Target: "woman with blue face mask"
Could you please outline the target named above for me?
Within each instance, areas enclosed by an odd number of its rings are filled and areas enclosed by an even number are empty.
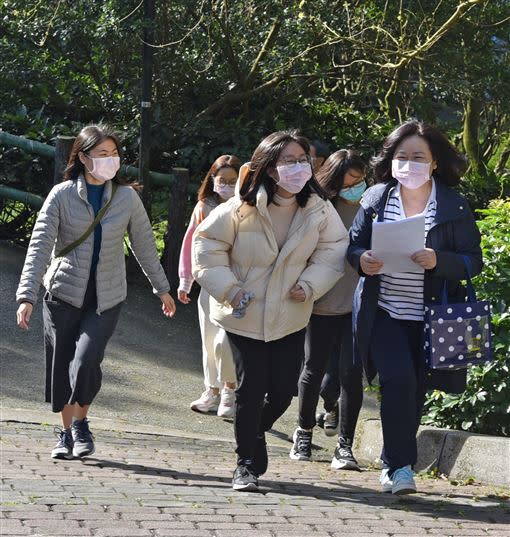
[[[356,425],[362,402],[362,368],[353,364],[352,333],[352,299],[359,277],[352,267],[346,266],[344,276],[321,298],[315,302],[312,315],[307,329],[304,366],[299,381],[299,426],[294,433],[294,443],[289,454],[292,460],[311,461],[312,432],[316,422],[315,413],[320,393],[324,400],[324,411],[320,424],[328,436],[339,435],[331,466],[336,469],[359,469],[352,452],[352,444]],[[366,165],[355,150],[340,150],[330,155],[317,174],[317,179],[338,213],[345,227],[349,229],[359,208],[360,199],[367,187],[366,178]],[[329,362],[328,374],[324,375]]]
[[[380,480],[383,491],[395,494],[408,494],[416,491],[412,468],[417,459],[416,433],[419,425],[427,388],[459,393],[465,389],[466,371],[428,371],[425,364],[424,349],[424,312],[426,303],[438,303],[447,282],[448,303],[463,302],[466,294],[461,282],[466,276],[466,261],[470,265],[473,276],[482,270],[480,234],[466,200],[452,188],[459,184],[466,162],[444,135],[431,125],[413,120],[402,124],[385,139],[382,151],[372,161],[376,185],[367,190],[351,228],[348,260],[361,277],[354,296],[353,307],[354,351],[357,362],[363,364],[369,383],[378,373],[381,392],[381,416],[384,446],[381,456],[384,466]],[[375,257],[371,251],[372,223],[402,220],[416,215],[423,215],[426,221],[423,248],[413,254],[411,259],[421,271],[398,273],[385,273],[383,262]]]
[[[232,483],[233,489],[241,491],[257,490],[259,476],[266,472],[268,462],[265,434],[290,405],[299,374],[306,326],[312,313],[313,303],[332,287],[343,274],[347,232],[339,217],[315,179],[310,163],[309,142],[294,131],[274,132],[260,142],[250,162],[241,167],[237,194],[214,210],[198,227],[193,238],[193,276],[210,295],[210,320],[227,332],[235,364],[237,380],[234,423],[237,447],[237,464]]]
[[[50,191],[38,216],[32,235],[16,296],[18,304],[17,321],[20,328],[27,329],[43,276],[46,293],[43,300],[44,337],[46,360],[46,402],[51,403],[53,411],[61,414],[62,428],[51,456],[56,459],[80,458],[94,453],[95,447],[87,416],[90,406],[100,389],[102,377],[101,366],[106,346],[114,331],[127,293],[124,248],[125,232],[129,234],[131,248],[162,304],[163,315],[171,318],[175,312],[175,305],[169,293],[170,288],[157,254],[151,226],[139,195],[131,186],[123,184],[117,175],[120,167],[120,141],[112,130],[104,125],[91,125],[84,128],[75,139],[62,182]],[[99,216],[99,222],[91,229]]]

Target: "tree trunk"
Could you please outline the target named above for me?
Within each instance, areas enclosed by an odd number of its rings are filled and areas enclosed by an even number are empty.
[[[179,282],[178,271],[178,267],[180,250],[185,231],[185,224],[187,201],[187,194],[189,179],[189,171],[186,169],[174,169],[174,172],[179,172],[179,180],[172,183],[171,190],[171,195],[168,213],[168,224],[167,231],[165,235],[165,246],[162,258],[162,264],[170,284],[173,290],[177,290]]]
[[[60,183],[63,179],[63,173],[67,165],[68,161],[75,138],[66,136],[57,136],[55,144],[54,171],[53,185]]]
[[[506,167],[508,161],[510,157],[510,138],[506,143],[504,148],[501,154],[495,167],[495,171],[498,175],[503,173]]]
[[[482,108],[482,101],[474,97],[469,97],[464,106],[463,141],[464,148],[469,160],[469,170],[477,174],[482,174],[486,171],[483,165],[479,140],[480,116]]]

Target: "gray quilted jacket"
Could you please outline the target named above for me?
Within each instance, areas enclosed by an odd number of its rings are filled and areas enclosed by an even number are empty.
[[[83,234],[94,219],[94,210],[88,201],[85,179],[81,176],[75,181],[67,181],[53,187],[46,199],[35,224],[16,295],[17,302],[36,302],[39,288],[44,275],[44,287],[54,296],[76,307],[82,306],[90,273],[93,251],[94,233],[68,254],[60,258],[52,257]],[[128,232],[132,251],[153,287],[154,293],[159,295],[169,291],[170,287],[157,255],[153,233],[147,214],[136,191],[128,186],[119,186],[111,205],[101,220],[102,232],[102,242],[96,273],[97,301],[97,313],[103,312],[126,299],[127,291],[124,251],[124,234]],[[105,186],[102,205],[107,204],[112,192],[112,184],[109,180]]]

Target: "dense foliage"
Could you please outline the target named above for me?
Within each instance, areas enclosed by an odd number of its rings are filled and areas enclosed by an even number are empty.
[[[398,2],[309,0],[203,0],[195,2],[180,0],[169,2],[156,1],[157,11],[154,23],[155,60],[152,169],[164,171],[175,165],[187,167],[199,177],[219,153],[233,152],[246,160],[264,133],[286,127],[300,127],[308,136],[323,138],[334,148],[352,146],[360,148],[368,158],[395,123],[412,115],[441,124],[470,157],[472,182],[483,190],[482,202],[500,194],[502,176],[510,151],[510,83],[509,54],[510,6],[506,0],[459,0]],[[58,133],[75,132],[82,124],[103,119],[116,125],[124,134],[128,160],[136,163],[140,97],[142,9],[138,0],[74,1],[4,0],[0,29],[0,123],[4,130],[48,141]],[[1,153],[0,176],[3,181],[27,183],[37,190],[48,165],[30,157],[21,158],[18,150],[8,150]],[[476,195],[470,200],[480,206]]]

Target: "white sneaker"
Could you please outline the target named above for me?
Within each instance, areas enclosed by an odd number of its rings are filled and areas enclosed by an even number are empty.
[[[225,418],[231,418],[234,416],[235,390],[231,388],[224,387],[221,392],[221,397],[219,406],[217,412],[217,416]]]
[[[190,404],[190,408],[194,411],[202,413],[217,412],[220,402],[220,394],[215,394],[211,388],[207,388],[201,395],[200,398],[194,401]]]
[[[389,468],[384,468],[381,473],[380,478],[380,483],[382,488],[382,492],[389,493],[393,492],[392,491],[393,485],[393,481],[390,479],[389,474]]]

